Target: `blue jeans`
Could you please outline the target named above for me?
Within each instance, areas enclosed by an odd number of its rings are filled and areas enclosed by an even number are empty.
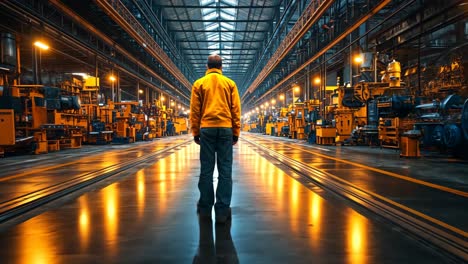
[[[201,171],[198,186],[200,193],[200,198],[198,204],[199,211],[206,214],[210,214],[213,203],[215,207],[215,213],[218,215],[227,215],[230,207],[232,192],[232,185],[233,139],[232,128],[201,128],[200,133],[200,153]],[[213,175],[216,161],[219,176],[218,179],[218,184],[216,192],[216,203],[214,204],[214,196]]]

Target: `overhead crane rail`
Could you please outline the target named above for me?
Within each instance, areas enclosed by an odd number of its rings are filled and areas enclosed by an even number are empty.
[[[161,64],[191,93],[191,84],[180,71],[174,63],[164,51],[148,33],[121,1],[117,0],[108,1],[100,0],[95,0],[98,5],[116,22],[141,45],[147,49],[149,53],[153,55],[158,61]]]
[[[308,6],[302,14],[291,30],[287,35],[278,48],[257,77],[247,90],[249,92],[253,92],[259,85],[263,81],[297,43],[304,35],[309,29],[323,14],[327,9],[334,1],[317,0],[313,0]]]

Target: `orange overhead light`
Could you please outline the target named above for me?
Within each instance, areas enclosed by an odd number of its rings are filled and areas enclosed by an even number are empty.
[[[358,54],[360,55],[356,55],[354,58],[354,62],[357,64],[361,64],[363,62],[363,58],[362,55]]]
[[[34,46],[35,46],[41,49],[42,50],[48,50],[49,48],[50,47],[46,44],[40,41],[36,41],[35,43],[34,41]]]

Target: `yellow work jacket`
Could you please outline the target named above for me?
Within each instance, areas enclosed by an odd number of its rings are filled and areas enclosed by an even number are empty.
[[[193,136],[200,135],[200,128],[206,128],[210,127],[219,128],[232,128],[234,136],[239,136],[240,132],[240,126],[241,110],[240,99],[236,84],[234,81],[223,75],[221,69],[213,68],[207,70],[205,76],[199,79],[193,84],[191,97],[190,110],[190,116],[191,128]]]

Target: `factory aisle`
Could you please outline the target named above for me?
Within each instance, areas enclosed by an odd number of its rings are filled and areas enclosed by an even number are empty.
[[[0,258],[2,263],[230,263],[351,263],[355,264],[376,263],[444,263],[444,259],[398,230],[381,221],[370,218],[363,213],[350,208],[343,200],[310,183],[306,186],[296,180],[294,174],[283,170],[253,150],[245,141],[241,140],[235,148],[234,171],[234,185],[232,207],[233,218],[230,224],[220,225],[205,219],[198,219],[195,206],[198,196],[197,184],[199,169],[198,153],[199,147],[193,143],[172,150],[172,154],[150,163],[113,183],[93,190],[15,226],[2,231],[0,238]]]

